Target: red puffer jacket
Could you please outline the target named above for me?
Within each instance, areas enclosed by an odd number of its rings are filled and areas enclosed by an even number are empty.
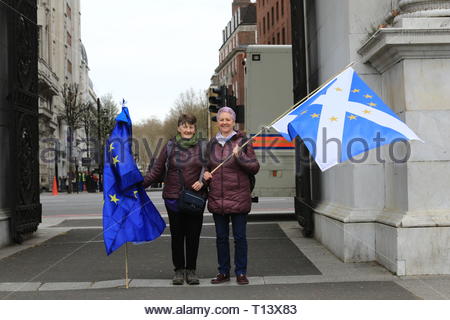
[[[178,167],[180,167],[186,189],[192,190],[191,186],[197,181],[199,180],[201,172],[203,166],[206,166],[206,160],[202,158],[200,144],[200,142],[188,149],[184,149],[173,142],[172,152],[169,159],[167,176],[165,173],[166,169],[165,165],[167,157],[167,143],[162,149],[152,168],[145,175],[143,184],[145,188],[154,183],[164,182],[164,185],[162,197],[165,199],[178,199],[182,188],[179,177],[175,160],[179,159]]]
[[[251,143],[246,145],[238,158],[234,156],[214,173],[209,185],[208,204],[208,210],[213,213],[219,214],[248,213],[251,209],[251,197],[249,173],[256,174],[259,170],[260,166]],[[231,139],[227,141],[223,147],[218,142],[215,137],[209,142],[208,149],[208,170],[211,171],[230,155],[236,145],[242,145],[245,136],[242,132],[238,132]]]

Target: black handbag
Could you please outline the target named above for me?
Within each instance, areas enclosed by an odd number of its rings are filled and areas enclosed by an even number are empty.
[[[206,200],[199,192],[188,190],[183,189],[180,194],[178,201],[178,205],[179,211],[194,215],[202,215],[205,209],[206,204]]]
[[[193,215],[202,215],[205,209],[206,203],[206,198],[199,192],[192,190],[186,190],[183,176],[176,160],[177,166],[177,170],[179,178],[180,184],[182,188],[177,202],[179,211],[182,212]],[[205,170],[205,168],[203,167],[200,174],[199,181],[201,181]]]

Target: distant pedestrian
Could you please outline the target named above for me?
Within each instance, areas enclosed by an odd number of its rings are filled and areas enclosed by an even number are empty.
[[[247,138],[242,132],[234,130],[236,116],[232,108],[224,107],[219,110],[217,114],[219,133],[209,142],[208,151],[208,170],[203,177],[209,182],[208,210],[213,213],[216,232],[216,242],[219,272],[215,278],[211,280],[211,284],[219,284],[230,280],[230,268],[229,225],[231,220],[235,247],[235,255],[234,259],[236,279],[238,284],[248,284],[247,273],[247,254],[248,249],[246,233],[247,216],[251,209],[251,185],[249,175],[255,175],[259,170],[260,166],[257,160],[251,143],[248,143],[240,152],[239,147],[243,145]],[[233,158],[225,162],[212,176],[210,172],[226,159],[233,153]]]
[[[170,140],[164,147],[153,165],[145,175],[143,184],[145,188],[154,183],[164,182],[163,197],[169,218],[171,237],[172,259],[175,273],[172,281],[173,285],[181,285],[185,281],[191,285],[199,285],[199,279],[196,273],[196,267],[201,229],[202,229],[204,206],[199,214],[193,214],[187,210],[179,208],[180,195],[184,189],[199,191],[201,197],[206,198],[206,190],[202,181],[203,173],[206,167],[206,162],[202,155],[202,149],[206,149],[206,141],[200,140],[196,130],[196,116],[184,114],[179,117],[176,137]]]

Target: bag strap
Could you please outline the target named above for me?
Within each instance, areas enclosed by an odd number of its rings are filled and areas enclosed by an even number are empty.
[[[169,164],[170,158],[174,150],[174,146],[175,144],[173,140],[171,139],[170,139],[167,144],[166,151],[165,171],[164,181],[166,180],[168,172],[169,166]]]
[[[179,152],[175,151],[175,158],[176,156],[175,162],[179,179],[180,185],[182,186],[182,190],[186,189],[185,188],[185,185],[184,178],[181,171],[179,165],[178,167]],[[202,159],[201,160],[205,159],[207,141],[205,140],[200,140],[199,142]],[[206,171],[206,166],[202,164],[202,169],[200,173],[199,180],[197,181],[202,181],[203,176],[205,171]]]

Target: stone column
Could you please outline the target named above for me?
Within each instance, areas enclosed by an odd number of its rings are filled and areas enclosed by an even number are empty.
[[[426,143],[410,142],[411,154],[407,163],[386,162],[385,167],[385,211],[377,217],[376,234],[376,257],[378,261],[399,275],[412,274],[450,274],[450,93],[449,87],[450,79],[450,1],[438,0],[433,1],[399,0],[392,26],[380,29],[358,50],[364,62],[369,63],[381,74],[383,98],[394,110]],[[399,159],[406,153],[405,149],[397,148]]]

